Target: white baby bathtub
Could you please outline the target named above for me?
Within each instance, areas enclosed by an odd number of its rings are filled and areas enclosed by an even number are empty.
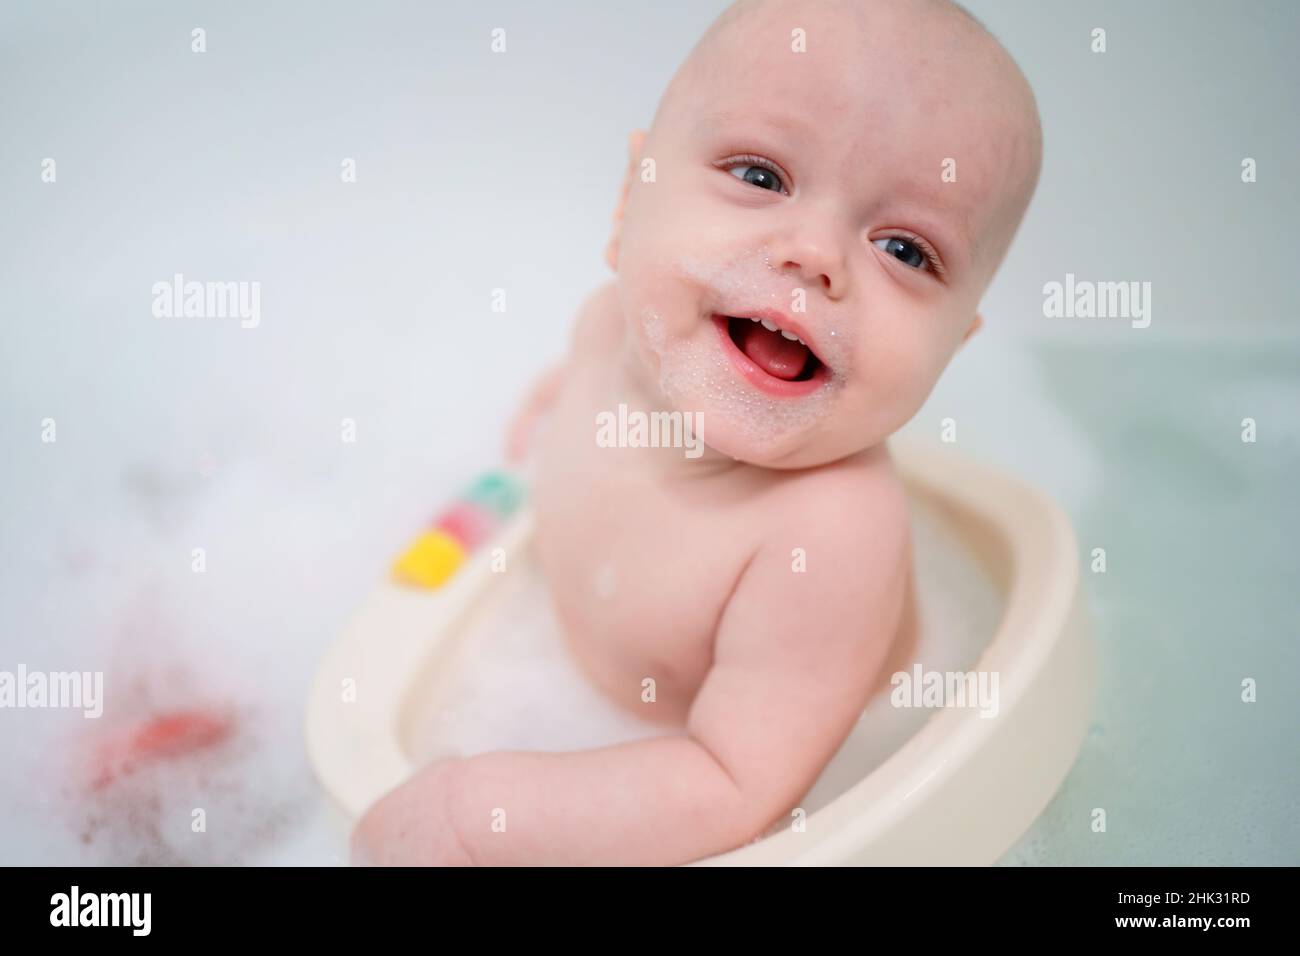
[[[812,792],[822,794],[798,826],[780,826],[755,843],[697,862],[704,865],[989,864],[1001,857],[1043,809],[1071,766],[1086,729],[1095,679],[1095,664],[1080,587],[1075,535],[1064,512],[1037,489],[950,449],[894,439],[890,446],[913,499],[923,499],[980,562],[998,593],[997,625],[973,669],[998,674],[997,716],[983,718],[976,708],[937,708],[886,757],[871,759],[846,744]],[[323,786],[351,820],[412,773],[418,763],[408,729],[420,711],[421,675],[448,668],[457,637],[503,579],[488,567],[493,546],[515,555],[526,553],[533,526],[526,505],[486,548],[481,548],[440,590],[422,591],[387,582],[380,584],[321,663],[309,695],[305,727],[308,755]]]

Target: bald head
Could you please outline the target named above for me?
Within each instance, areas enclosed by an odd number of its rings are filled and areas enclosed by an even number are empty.
[[[785,101],[790,110],[816,120],[835,142],[846,143],[866,133],[860,163],[884,155],[882,135],[914,146],[912,161],[934,171],[937,181],[941,160],[955,159],[957,183],[986,194],[987,228],[971,239],[987,257],[990,275],[1002,258],[1037,186],[1043,137],[1033,92],[1017,65],[990,32],[961,5],[944,0],[737,0],[711,24],[673,77],[660,102],[649,133],[650,149],[661,132],[694,121],[702,110],[744,84],[759,92],[759,102]],[[971,208],[963,213],[972,233],[980,214]],[[792,95],[802,82],[805,97]]]
[[[679,408],[707,410],[712,446],[739,460],[795,469],[833,461],[883,442],[918,411],[953,355],[981,324],[980,301],[1018,226],[1038,178],[1039,136],[1034,96],[1010,57],[979,23],[947,0],[740,0],[711,26],[673,78],[647,135],[633,134],[610,242],[620,301],[643,364]],[[777,395],[759,375],[792,372],[806,353],[820,364],[803,364]],[[783,419],[775,435],[748,426],[769,407]],[[743,320],[767,311],[781,331]]]

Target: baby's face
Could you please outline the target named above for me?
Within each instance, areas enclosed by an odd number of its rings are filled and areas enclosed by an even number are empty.
[[[880,443],[916,413],[954,352],[976,324],[978,300],[999,264],[1033,190],[1038,164],[1038,132],[1032,97],[1015,67],[992,39],[958,13],[930,3],[802,2],[759,3],[704,42],[678,74],[634,163],[616,246],[619,296],[645,372],[674,408],[703,413],[703,441],[729,457],[771,467],[808,468]]]

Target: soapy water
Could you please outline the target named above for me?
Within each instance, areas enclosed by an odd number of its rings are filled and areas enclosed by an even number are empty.
[[[658,309],[647,305],[640,314],[648,346],[658,356],[660,368],[660,391],[681,409],[723,418],[749,441],[773,444],[783,438],[813,430],[830,416],[834,403],[852,373],[850,333],[841,327],[820,323],[815,314],[806,321],[814,330],[818,356],[831,374],[821,387],[804,396],[778,397],[765,394],[742,377],[711,333],[701,338],[693,328],[689,339],[672,338]],[[790,287],[771,266],[770,254],[754,248],[718,265],[683,256],[675,265],[679,278],[700,289],[699,299],[712,311],[741,315],[767,306],[793,315]],[[683,408],[684,402],[705,407]]]
[[[103,673],[103,716],[87,720],[75,709],[7,709],[0,712],[0,753],[8,786],[0,787],[0,861],[18,865],[237,865],[276,862],[343,863],[346,847],[308,765],[301,736],[302,702],[317,658],[353,599],[373,581],[373,560],[336,545],[321,515],[337,514],[344,495],[335,480],[281,475],[261,463],[199,458],[204,485],[185,480],[186,469],[150,464],[158,480],[103,482],[88,491],[106,498],[103,508],[80,508],[66,532],[27,537],[38,555],[5,583],[27,600],[7,604],[12,628],[0,643],[1,666]],[[330,587],[345,591],[338,602],[311,587],[327,570],[304,556],[330,552]],[[199,544],[207,549],[206,573],[194,573],[189,550]],[[357,475],[357,489],[380,484],[371,473]]]
[[[17,713],[29,751],[10,755],[25,786],[5,800],[8,814],[40,821],[40,829],[8,842],[8,852],[43,863],[105,865],[229,865],[256,862],[267,847],[283,840],[311,818],[317,796],[303,761],[296,756],[296,699],[287,707],[267,695],[268,688],[181,639],[166,635],[177,618],[156,595],[141,593],[128,600],[106,660],[101,662],[107,707],[99,719],[84,719],[79,712],[35,711]]]
[[[225,702],[176,711],[163,711],[119,727],[96,727],[94,735],[69,741],[70,764],[58,774],[63,779],[61,815],[83,845],[85,861],[109,865],[230,865],[251,862],[262,848],[277,841],[301,821],[305,804],[313,797],[304,781],[285,774],[285,761],[271,761],[264,749],[264,736],[255,731],[260,715],[255,711],[233,712]]]

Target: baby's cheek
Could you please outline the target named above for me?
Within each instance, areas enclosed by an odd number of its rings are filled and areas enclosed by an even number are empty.
[[[940,368],[932,357],[898,342],[893,348],[876,350],[857,366],[857,385],[861,390],[861,413],[869,431],[882,438],[902,427],[922,406],[933,387]]]
[[[908,337],[892,335],[888,337],[877,337],[865,343],[859,351],[855,365],[858,381],[872,392],[875,402],[908,401],[930,375],[930,363],[920,355],[915,343]]]

